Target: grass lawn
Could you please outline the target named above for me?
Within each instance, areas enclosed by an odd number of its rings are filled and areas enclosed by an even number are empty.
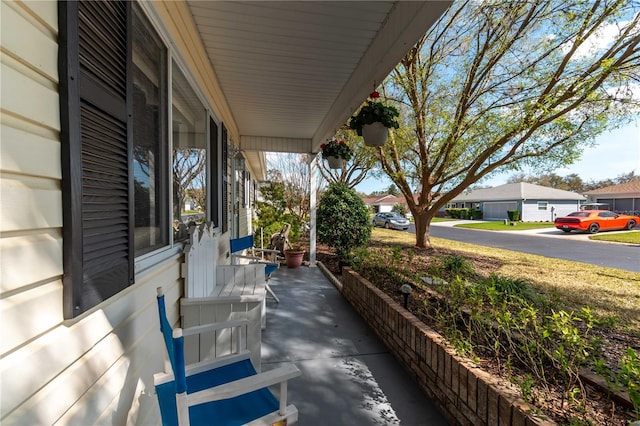
[[[537,288],[538,292],[557,298],[568,308],[578,309],[585,306],[590,307],[593,313],[599,317],[611,321],[613,329],[623,329],[633,335],[640,336],[640,273],[633,272],[529,254],[459,242],[431,237],[433,248],[457,252],[461,255],[483,260],[497,265],[496,273],[503,276],[524,279]],[[407,233],[381,229],[373,229],[372,240],[396,246],[415,246],[415,235]]]
[[[518,231],[534,229],[553,228],[554,224],[550,222],[518,222],[514,225],[506,224],[497,221],[495,222],[485,222],[471,223],[455,225],[456,227],[476,229],[498,231]]]
[[[442,222],[453,221],[457,221],[460,219],[446,218],[437,218],[437,217],[432,219],[432,222]]]
[[[636,244],[640,244],[640,230],[613,234],[601,234],[588,237],[593,240],[606,241],[624,243]]]

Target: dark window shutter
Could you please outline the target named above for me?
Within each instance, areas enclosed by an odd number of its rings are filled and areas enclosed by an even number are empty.
[[[218,195],[219,195],[220,170],[218,167],[220,155],[218,151],[218,127],[213,119],[210,117],[210,145],[209,149],[210,157],[210,167],[208,167],[210,179],[209,187],[210,211],[210,219],[216,226],[220,226],[219,203]]]
[[[229,173],[228,138],[227,131],[223,122],[222,127],[222,202],[222,233],[228,232],[229,228],[229,222],[228,218],[229,212],[229,200],[230,184]]]
[[[74,317],[121,291],[133,282],[132,211],[132,184],[130,156],[127,94],[130,92],[127,74],[130,62],[130,46],[127,34],[130,5],[125,1],[83,1],[62,3],[60,7],[64,12],[60,27],[65,36],[60,55],[61,89],[65,94],[61,96],[63,157],[64,253],[65,318]]]

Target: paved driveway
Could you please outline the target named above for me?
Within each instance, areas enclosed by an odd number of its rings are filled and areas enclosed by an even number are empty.
[[[563,259],[636,272],[640,272],[640,246],[596,241],[588,239],[589,234],[581,234],[575,233],[567,234],[554,228],[522,231],[487,231],[452,227],[456,224],[463,223],[465,221],[436,222],[431,224],[430,235],[435,237],[476,244],[490,247],[540,255],[553,258]],[[413,223],[407,232],[416,233]]]

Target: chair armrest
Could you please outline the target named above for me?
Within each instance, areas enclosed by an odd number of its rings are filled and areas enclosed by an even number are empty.
[[[259,261],[263,259],[259,256],[243,255],[236,254],[232,254],[231,257],[234,258],[239,258],[252,260]]]
[[[254,248],[253,250],[257,252],[274,253],[279,254],[280,252],[280,250],[272,249],[266,249]]]
[[[248,325],[250,321],[244,319],[232,321],[206,324],[182,329],[183,336],[189,336],[204,333],[220,330],[231,328],[235,328]]]
[[[300,370],[293,364],[289,364],[272,370],[211,388],[200,391],[189,395],[189,406],[193,406],[214,401],[231,398],[283,382],[301,375]]]

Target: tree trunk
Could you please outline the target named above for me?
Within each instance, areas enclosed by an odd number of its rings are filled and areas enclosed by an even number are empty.
[[[426,211],[418,215],[414,215],[416,232],[416,246],[419,248],[432,248],[430,241],[429,236],[430,223],[431,219]]]

